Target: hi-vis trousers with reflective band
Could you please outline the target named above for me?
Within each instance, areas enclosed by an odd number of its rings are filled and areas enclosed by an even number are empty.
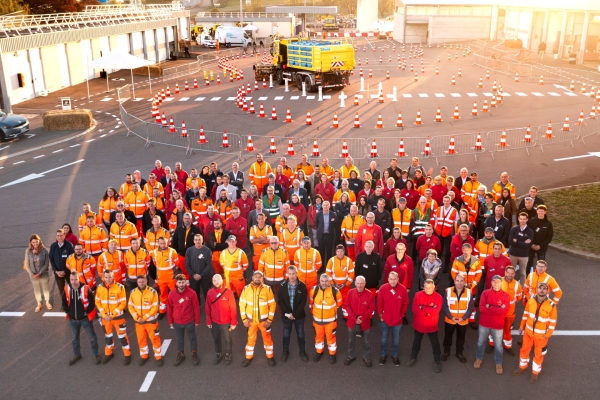
[[[508,349],[512,348],[512,326],[516,315],[513,314],[512,316],[508,315],[504,317],[503,340],[503,344],[504,348]],[[489,344],[493,347],[494,345],[492,336],[490,335],[488,340]]]
[[[130,356],[130,349],[128,337],[126,329],[126,322],[124,318],[120,318],[120,319],[108,321],[102,319],[102,324],[104,328],[105,332],[105,355],[112,355],[114,348],[114,344],[113,327],[116,332],[125,356]]]
[[[325,339],[326,338],[328,346],[328,350],[330,355],[335,355],[337,348],[336,339],[336,335],[337,321],[334,321],[324,325],[321,325],[313,322],[313,326],[315,330],[315,348],[317,353],[324,353]]]
[[[535,336],[530,332],[525,331],[523,335],[522,345],[520,353],[519,367],[524,370],[528,369],[529,359],[532,346],[534,350],[534,355],[532,367],[532,374],[538,374],[541,372],[543,360],[546,353],[546,348],[548,341],[548,339],[541,336]]]
[[[257,339],[259,329],[260,330],[267,358],[274,358],[273,347],[273,342],[271,334],[271,327],[267,328],[264,321],[259,323],[250,323],[250,326],[248,328],[248,338],[246,346],[246,355],[245,355],[247,359],[252,359],[254,354],[254,349]]]
[[[174,279],[170,281],[157,281],[156,283],[160,293],[160,299],[159,312],[164,315],[167,311],[167,303],[169,291],[175,290],[176,284]]]
[[[153,323],[141,324],[135,323],[136,330],[136,334],[141,358],[147,359],[149,356],[149,349],[148,345],[147,336],[148,336],[152,345],[153,350],[155,359],[161,359],[161,343],[158,322]]]

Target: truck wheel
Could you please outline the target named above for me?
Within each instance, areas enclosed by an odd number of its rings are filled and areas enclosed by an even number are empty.
[[[302,85],[303,79],[302,75],[297,74],[296,77],[296,85],[299,91],[300,90],[301,92],[302,88]]]
[[[314,86],[311,84],[311,80],[309,76],[305,77],[305,81],[306,91],[310,93],[313,92],[315,92],[316,86]]]
[[[276,73],[277,84],[282,85],[284,84],[283,72],[282,70],[278,70]]]

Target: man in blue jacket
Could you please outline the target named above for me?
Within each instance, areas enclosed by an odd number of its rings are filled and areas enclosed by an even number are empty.
[[[52,269],[54,273],[55,279],[61,298],[64,296],[64,289],[67,282],[69,271],[66,265],[66,261],[69,256],[74,253],[74,248],[72,244],[65,240],[65,235],[63,229],[58,229],[56,233],[56,241],[50,246],[49,259]],[[61,305],[61,311],[65,311],[63,307]]]
[[[527,274],[526,269],[528,261],[530,249],[534,238],[534,234],[531,228],[527,226],[528,218],[527,213],[521,212],[518,217],[519,224],[510,230],[509,239],[509,256],[511,263],[515,268],[520,270],[520,284],[524,285]]]

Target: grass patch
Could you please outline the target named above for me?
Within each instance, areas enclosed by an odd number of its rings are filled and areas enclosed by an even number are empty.
[[[598,210],[600,206],[600,184],[594,184],[575,188],[546,192],[540,195],[548,207],[548,218],[552,222],[554,230],[553,241],[572,248],[600,255],[600,214]]]

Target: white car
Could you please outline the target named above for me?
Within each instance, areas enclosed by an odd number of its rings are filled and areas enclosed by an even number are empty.
[[[215,48],[216,46],[216,41],[213,39],[208,35],[202,34],[197,37],[196,40],[199,45],[210,48]]]

